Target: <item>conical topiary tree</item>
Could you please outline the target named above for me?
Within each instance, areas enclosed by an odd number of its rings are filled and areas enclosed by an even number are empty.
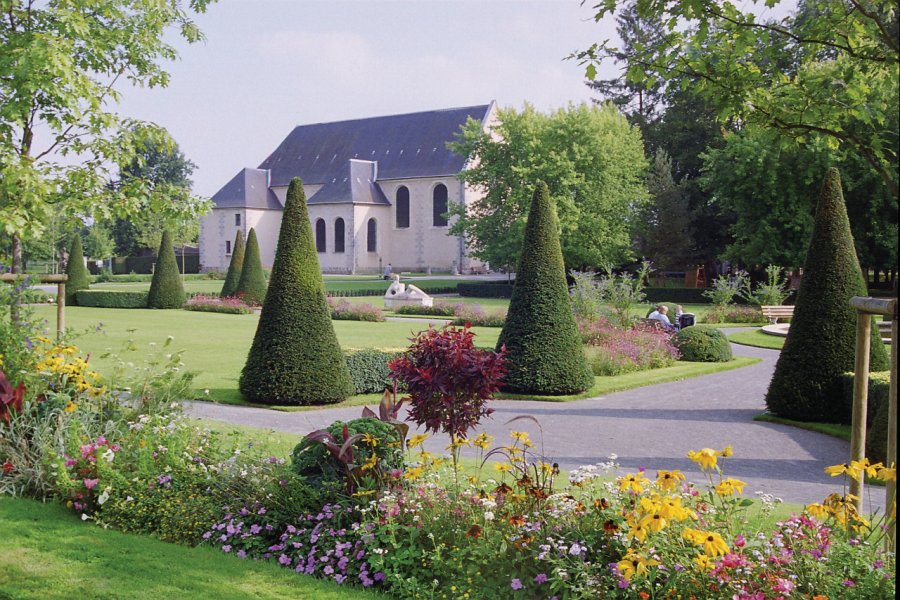
[[[65,287],[65,303],[68,305],[76,305],[76,292],[80,290],[88,289],[90,284],[90,276],[85,264],[83,253],[83,249],[80,235],[76,233],[73,237],[72,241],[70,245],[69,254],[65,273],[68,277]]]
[[[180,309],[185,303],[185,294],[169,232],[164,230],[161,240],[147,301],[148,308],[167,309]]]
[[[562,253],[559,240],[557,215],[546,185],[539,181],[534,194],[525,230],[524,239],[506,322],[499,337],[497,348],[506,345],[508,372],[503,389],[514,392],[553,395],[561,395],[581,392],[590,387],[594,380],[585,358],[582,342],[571,310]]]
[[[251,304],[262,304],[266,296],[267,285],[262,265],[259,247],[255,229],[251,228],[249,232],[240,277],[235,290],[234,295]]]
[[[851,297],[867,295],[867,288],[858,262],[842,193],[839,172],[832,168],[827,172],[816,212],[814,228],[790,328],[766,396],[766,403],[770,412],[785,417],[799,420],[849,423],[851,419],[849,408],[842,398],[841,374],[854,371],[857,312],[849,307]],[[877,329],[873,326],[870,361],[872,371],[888,370],[888,358]]]
[[[220,295],[222,297],[229,297],[235,294],[241,275],[245,251],[244,247],[243,232],[239,229],[236,234],[232,255]]]
[[[271,404],[318,405],[341,401],[353,393],[353,384],[331,322],[301,179],[295,177],[289,185],[270,281],[255,336],[239,382],[240,391],[248,401]],[[250,231],[245,258],[249,260],[251,247],[256,235]],[[245,260],[244,272],[249,268]]]

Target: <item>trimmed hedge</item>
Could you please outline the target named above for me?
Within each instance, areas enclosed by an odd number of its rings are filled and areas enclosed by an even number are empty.
[[[496,282],[461,282],[456,285],[456,292],[461,296],[466,297],[489,298],[511,298],[514,285],[504,281]]]
[[[220,295],[222,297],[226,297],[234,295],[240,280],[243,265],[245,249],[242,230],[238,230],[235,238],[233,251],[227,272]]]
[[[832,168],[827,172],[816,211],[814,227],[789,333],[779,357],[765,400],[769,412],[783,417],[803,421],[846,422],[841,375],[854,369],[857,314],[849,305],[851,297],[867,295],[866,285],[856,254],[838,171]],[[870,357],[871,371],[882,371],[889,368],[886,352],[877,328],[873,326]]]
[[[539,181],[534,193],[526,225],[522,249],[517,270],[517,276],[505,323],[498,340],[497,351],[505,347],[508,373],[504,380],[503,389],[513,392],[547,395],[566,395],[584,391],[594,383],[594,377],[586,360],[580,335],[571,309],[564,265],[558,231],[558,218],[546,184]]]
[[[673,337],[673,342],[681,354],[681,360],[692,362],[729,362],[733,357],[730,344],[726,335],[720,329],[704,326],[697,325],[680,330]]]
[[[76,293],[81,290],[85,290],[89,288],[90,282],[90,275],[84,263],[84,259],[81,239],[80,235],[75,234],[70,245],[69,256],[66,267],[65,273],[68,277],[65,288],[65,301],[69,306],[77,303]]]
[[[355,390],[355,394],[380,393],[387,389],[393,389],[393,383],[388,366],[390,361],[403,354],[403,350],[385,350],[370,348],[356,350],[349,350],[345,352],[345,358]]]
[[[870,372],[868,384],[866,454],[871,462],[884,462],[886,456],[887,434],[887,425],[890,385],[890,371]],[[852,372],[842,374],[841,379],[843,391],[843,413],[841,422],[847,424],[852,423],[852,410],[854,387],[854,376]]]
[[[80,290],[76,295],[76,301],[79,306],[101,308],[147,308],[148,293],[143,291],[121,291],[99,290]]]
[[[266,298],[267,284],[261,261],[261,256],[255,229],[250,228],[243,258],[242,266],[239,278],[233,294],[249,304],[262,305]]]
[[[180,309],[185,302],[186,298],[181,277],[179,273],[169,231],[163,231],[160,246],[158,252],[158,257],[147,298],[147,307],[157,309]]]
[[[153,271],[153,266],[156,261],[156,256],[117,257],[113,258],[112,271],[114,275],[140,274],[145,275],[152,275]],[[186,254],[184,257],[184,272],[187,274],[198,274],[200,270],[200,261],[199,254]],[[180,273],[182,267],[182,259],[179,255],[177,259],[178,268]]]

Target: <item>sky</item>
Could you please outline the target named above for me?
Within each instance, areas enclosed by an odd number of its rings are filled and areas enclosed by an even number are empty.
[[[180,60],[166,66],[172,77],[167,88],[142,89],[124,88],[117,111],[125,116],[154,122],[168,129],[186,156],[198,166],[193,175],[195,193],[210,197],[243,167],[257,167],[297,125],[481,104],[495,100],[501,107],[521,107],[526,101],[545,111],[591,100],[592,92],[584,83],[583,68],[565,56],[614,35],[614,22],[594,23],[590,0],[583,7],[579,0],[221,0],[195,19],[206,37],[205,42],[190,45],[174,37],[170,40],[179,50]]]

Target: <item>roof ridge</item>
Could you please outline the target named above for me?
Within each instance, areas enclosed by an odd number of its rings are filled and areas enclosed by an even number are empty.
[[[403,113],[399,113],[383,114],[357,118],[336,120],[332,121],[322,121],[310,123],[296,124],[293,129],[319,125],[329,125],[345,123],[350,123],[382,118],[397,117],[404,117],[424,114],[476,109],[477,108],[488,108],[492,101],[485,104],[478,104],[452,107],[428,110],[415,111]]]

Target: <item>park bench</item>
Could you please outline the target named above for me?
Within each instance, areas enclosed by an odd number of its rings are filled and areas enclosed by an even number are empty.
[[[779,318],[789,318],[793,317],[794,305],[764,305],[760,307],[763,316],[767,318],[771,324],[776,324]]]

